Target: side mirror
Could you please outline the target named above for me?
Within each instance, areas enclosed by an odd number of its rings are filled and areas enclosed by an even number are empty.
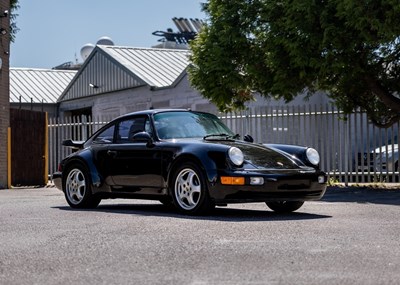
[[[252,136],[248,134],[246,134],[243,138],[244,141],[252,143],[254,142],[254,140]]]
[[[147,144],[147,146],[153,146],[153,140],[150,134],[146,132],[139,132],[134,135],[133,134],[132,140],[135,142],[146,142]]]

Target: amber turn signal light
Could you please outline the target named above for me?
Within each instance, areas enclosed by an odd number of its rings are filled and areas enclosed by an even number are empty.
[[[243,185],[245,184],[245,180],[244,177],[232,177],[222,176],[221,179],[221,184],[228,185]]]

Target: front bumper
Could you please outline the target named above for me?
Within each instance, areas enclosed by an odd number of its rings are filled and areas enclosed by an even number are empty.
[[[222,185],[220,179],[216,182],[209,185],[209,192],[211,197],[215,202],[228,203],[256,202],[279,201],[303,201],[318,200],[322,198],[325,193],[327,186],[327,175],[321,171],[315,173],[299,174],[272,174],[250,173],[231,173],[230,175],[236,176],[240,175],[245,177],[245,181],[244,185]],[[262,177],[265,182],[261,185],[251,185],[250,182],[251,177]]]
[[[61,172],[56,172],[52,174],[52,180],[55,185],[58,189],[62,191],[62,176]]]

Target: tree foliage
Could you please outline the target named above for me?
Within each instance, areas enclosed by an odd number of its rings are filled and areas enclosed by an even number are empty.
[[[11,10],[10,17],[10,41],[13,42],[14,42],[16,34],[18,31],[19,30],[16,24],[16,19],[18,15],[14,12],[19,8],[18,0],[11,0],[10,3],[10,12]]]
[[[368,113],[370,119],[376,124],[382,126],[389,126],[400,119],[400,10],[400,2],[396,0],[367,0],[363,1],[343,0],[210,0],[203,5],[207,16],[206,24],[195,40],[191,42],[192,55],[191,59],[193,64],[189,71],[191,83],[207,98],[214,102],[220,110],[225,111],[243,108],[256,92],[264,96],[289,101],[302,92],[311,94],[317,90],[326,91],[338,107],[347,113],[360,108]]]

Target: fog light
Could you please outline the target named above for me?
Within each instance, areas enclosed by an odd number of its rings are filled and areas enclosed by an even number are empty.
[[[245,180],[244,177],[230,177],[222,176],[221,179],[221,184],[230,185],[243,185],[245,184]]]
[[[322,184],[325,183],[325,177],[323,176],[319,176],[318,179],[318,183]]]
[[[262,177],[251,177],[250,180],[250,184],[253,185],[263,185],[264,183],[264,178]]]

